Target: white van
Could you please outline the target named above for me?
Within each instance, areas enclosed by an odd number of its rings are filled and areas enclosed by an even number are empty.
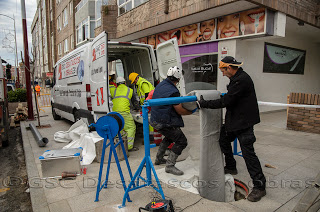
[[[108,67],[111,63],[116,64],[115,69],[116,75],[124,77],[127,81],[127,86],[133,87],[128,77],[131,72],[135,72],[153,84],[166,78],[166,74],[169,67],[177,65],[182,70],[179,51],[176,39],[172,39],[164,43],[158,45],[156,50],[157,56],[157,61],[152,46],[138,43],[120,42],[111,42],[107,40],[107,33],[103,32],[91,42],[79,47],[62,58],[55,64],[51,104],[53,117],[56,120],[62,117],[74,122],[82,118],[89,124],[97,121],[98,118],[112,111],[112,103],[109,88],[109,82],[108,77],[112,74]],[[183,77],[179,84],[179,88],[181,95],[185,95],[185,85]],[[142,123],[139,119],[138,112],[132,111],[134,119]]]

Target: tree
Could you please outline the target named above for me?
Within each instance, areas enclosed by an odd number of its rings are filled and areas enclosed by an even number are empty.
[[[6,76],[9,81],[11,78],[11,68],[12,66],[8,63],[6,66]]]
[[[38,122],[38,127],[40,127],[41,126],[40,121],[40,117],[38,104],[36,92],[34,88],[35,88],[34,82],[35,78],[34,74],[35,72],[35,59],[36,57],[35,53],[31,47],[31,54],[33,55],[32,60],[30,56],[29,55],[29,59],[30,67],[32,67],[32,70],[29,70],[25,65],[22,55],[22,50],[21,53],[22,62],[25,68],[25,71],[27,71],[31,74],[31,78],[33,87],[34,98],[36,107]]]

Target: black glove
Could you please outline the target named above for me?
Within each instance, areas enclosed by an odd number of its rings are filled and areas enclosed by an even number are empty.
[[[206,99],[205,101],[202,94],[200,97],[200,100],[196,102],[197,104],[198,109],[202,108],[206,108],[207,104],[207,103]]]

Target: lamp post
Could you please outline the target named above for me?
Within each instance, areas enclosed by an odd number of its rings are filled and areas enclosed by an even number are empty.
[[[1,14],[0,15],[1,15],[9,18],[13,20],[14,22],[14,29],[15,45],[15,68],[16,76],[18,81],[18,85],[20,85],[19,77],[19,73],[17,69],[18,62],[17,51],[17,44],[16,37],[16,33],[15,18],[13,13],[13,17],[7,16],[9,15]]]

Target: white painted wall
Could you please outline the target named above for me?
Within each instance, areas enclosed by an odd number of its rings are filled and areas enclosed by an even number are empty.
[[[287,103],[287,96],[291,92],[317,94],[320,94],[320,43],[315,42],[311,39],[306,38],[302,36],[297,36],[295,32],[286,32],[286,37],[267,37],[243,40],[228,40],[219,42],[219,52],[218,59],[221,60],[223,55],[221,53],[223,47],[227,47],[228,51],[228,55],[235,57],[239,61],[244,63],[243,68],[251,77],[254,82],[258,101],[274,102],[283,103]],[[289,47],[306,50],[306,55],[304,75],[290,74],[263,73],[264,43],[267,42]],[[229,82],[228,77],[223,77],[220,71],[218,73],[218,81],[217,89],[222,92],[227,92],[226,87]],[[283,109],[286,107],[277,107],[259,106],[261,112]]]
[[[320,44],[311,42],[297,38],[293,35],[288,34],[285,38],[269,38],[261,40],[237,40],[236,49],[236,59],[244,62],[243,68],[252,78],[255,84],[258,101],[276,102],[283,103],[287,103],[287,96],[292,92],[303,93],[320,94]],[[264,42],[268,42],[294,48],[306,50],[306,56],[304,74],[305,75],[289,74],[263,73]],[[261,112],[280,109],[284,108],[263,106],[259,108]]]

